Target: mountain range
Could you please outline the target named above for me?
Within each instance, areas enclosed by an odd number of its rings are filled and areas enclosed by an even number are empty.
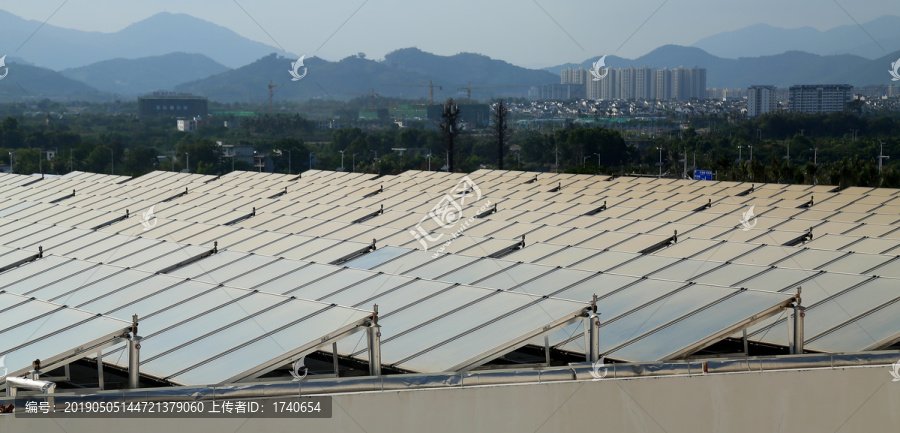
[[[792,51],[800,51],[825,56],[845,54],[851,54],[869,59],[877,59],[900,48],[900,16],[883,16],[866,23],[846,25],[823,31],[808,27],[789,29],[779,28],[764,24],[759,24],[710,36],[698,41],[692,45],[718,57],[734,59],[745,57],[770,56]]]
[[[371,94],[412,99],[428,98],[429,84],[433,82],[436,102],[448,97],[464,98],[470,87],[473,99],[525,96],[530,87],[559,82],[559,71],[567,67],[590,67],[600,56],[540,70],[528,69],[479,54],[434,55],[415,48],[404,48],[386,54],[384,60],[371,60],[361,54],[334,61],[313,57],[304,59],[308,74],[302,81],[291,81],[288,71],[297,57],[276,48],[246,39],[226,28],[183,14],[160,13],[114,33],[85,32],[46,25],[38,32],[32,31],[40,25],[0,10],[0,40],[10,40],[34,32],[34,36],[6,59],[11,75],[0,82],[0,102],[49,97],[92,100],[126,99],[157,90],[195,93],[220,102],[267,102],[271,83],[276,100],[347,99]],[[706,67],[708,87],[740,88],[755,84],[771,84],[783,88],[794,84],[845,83],[857,86],[890,83],[889,64],[900,57],[900,51],[862,49],[860,54],[846,52],[868,44],[852,32],[864,33],[858,26],[844,26],[821,33],[813,29],[775,29],[753,26],[703,39],[692,47],[665,45],[635,59],[607,56],[607,67]],[[863,25],[885,47],[900,46],[899,17],[886,16]],[[758,52],[756,56],[731,58],[701,49],[701,45],[712,51],[726,54]],[[799,47],[809,51],[778,51],[776,41],[783,47]],[[767,32],[781,36],[769,39]]]
[[[58,27],[32,20],[27,20],[0,9],[0,41],[12,41],[18,46],[15,55],[35,65],[56,70],[75,68],[110,59],[135,59],[168,54],[174,52],[201,53],[219,63],[231,68],[242,66],[272,52],[293,56],[274,47],[245,38],[227,28],[184,14],[160,13],[128,26],[115,33],[91,32]],[[31,35],[28,39],[22,35]]]

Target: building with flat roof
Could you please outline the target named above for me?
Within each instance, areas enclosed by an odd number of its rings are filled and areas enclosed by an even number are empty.
[[[843,111],[847,102],[851,100],[853,87],[847,84],[824,84],[820,85],[796,85],[790,87],[790,101],[789,106],[791,112],[818,113],[823,113],[839,111]]]

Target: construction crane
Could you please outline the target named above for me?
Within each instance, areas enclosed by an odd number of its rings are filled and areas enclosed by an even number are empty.
[[[351,95],[357,95],[364,96],[371,95],[371,100],[372,106],[374,109],[375,105],[375,97],[378,96],[382,96],[378,94],[374,91],[374,87],[371,92],[372,93],[357,93],[349,92],[346,94]]]
[[[278,87],[278,85],[274,85],[272,81],[270,79],[270,83],[268,84],[269,96],[269,114],[272,114],[274,106],[273,105],[273,100],[274,94],[273,89],[277,87]]]
[[[442,86],[439,85],[435,86],[430,79],[428,85],[421,84],[423,85],[398,84],[391,84],[385,86],[396,87],[428,87],[430,90],[430,103],[433,104],[434,102],[434,88],[436,87],[440,90],[443,90]]]
[[[472,90],[493,89],[519,88],[530,87],[522,85],[512,86],[492,86],[476,87],[472,87],[471,82],[465,87],[461,87],[457,88],[457,91],[466,90],[467,92],[467,97],[468,103],[471,103],[471,96]]]

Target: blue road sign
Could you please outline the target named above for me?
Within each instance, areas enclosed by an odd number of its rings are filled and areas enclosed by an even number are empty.
[[[712,180],[712,171],[710,170],[695,170],[694,173],[694,180]]]

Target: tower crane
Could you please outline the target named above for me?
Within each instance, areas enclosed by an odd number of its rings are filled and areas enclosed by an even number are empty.
[[[429,80],[429,84],[425,85],[424,84],[420,85],[400,84],[391,84],[386,86],[395,87],[428,87],[430,90],[430,103],[433,104],[434,102],[434,89],[436,86],[439,90],[443,90],[443,87],[439,85],[435,86],[432,80]]]
[[[374,87],[371,92],[372,93],[359,93],[349,92],[346,94],[351,95],[355,95],[364,96],[371,95],[371,102],[373,109],[375,106],[375,97],[378,96],[382,96],[378,94],[374,91]]]

